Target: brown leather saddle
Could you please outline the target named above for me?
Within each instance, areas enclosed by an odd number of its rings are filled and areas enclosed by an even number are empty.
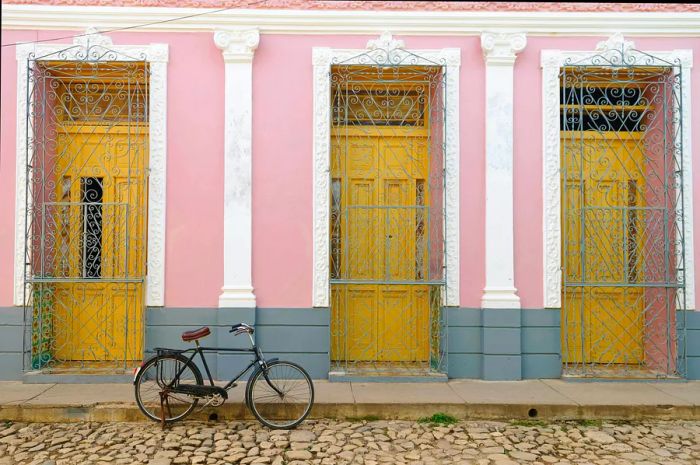
[[[194,341],[207,336],[212,333],[209,328],[205,326],[195,330],[187,331],[183,332],[181,337],[183,341]]]

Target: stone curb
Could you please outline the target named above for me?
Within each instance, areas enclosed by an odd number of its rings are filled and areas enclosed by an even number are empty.
[[[465,420],[510,420],[514,419],[569,420],[649,420],[700,420],[700,408],[696,406],[672,405],[583,405],[567,404],[501,404],[413,403],[397,404],[375,403],[320,403],[313,406],[309,419],[387,419],[415,420],[440,412]],[[0,421],[43,422],[78,422],[83,421],[106,422],[144,422],[148,421],[134,403],[97,403],[85,405],[18,404],[0,406]],[[207,408],[194,412],[188,419],[203,420],[253,420],[254,418],[242,403],[229,403],[217,408]]]

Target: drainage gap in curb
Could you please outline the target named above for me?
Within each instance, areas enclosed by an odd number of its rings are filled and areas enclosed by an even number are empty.
[[[209,421],[218,421],[218,414],[216,413],[211,413],[209,416]]]
[[[530,418],[534,418],[538,416],[538,412],[537,409],[533,408],[532,408],[528,410],[528,415]]]

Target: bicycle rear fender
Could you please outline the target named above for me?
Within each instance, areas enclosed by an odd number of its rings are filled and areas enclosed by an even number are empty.
[[[139,373],[144,366],[153,359],[163,355],[172,355],[179,356],[183,362],[189,361],[186,357],[181,354],[185,351],[175,349],[155,348],[156,353],[150,357],[144,360],[138,367],[134,369],[133,374],[132,384],[135,385]]]

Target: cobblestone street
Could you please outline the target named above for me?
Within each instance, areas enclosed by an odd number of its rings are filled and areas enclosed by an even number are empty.
[[[271,431],[251,422],[205,423],[200,422],[182,423],[164,432],[154,423],[116,423],[12,424],[0,425],[0,464],[30,464],[49,465],[72,464],[125,464],[140,463],[156,465],[187,464],[258,464],[290,465],[355,463],[369,465],[385,463],[506,465],[516,463],[547,464],[700,464],[700,422],[674,422],[652,421],[639,423],[577,422],[546,423],[536,422],[461,422],[452,425],[399,421],[308,421],[295,431]]]

